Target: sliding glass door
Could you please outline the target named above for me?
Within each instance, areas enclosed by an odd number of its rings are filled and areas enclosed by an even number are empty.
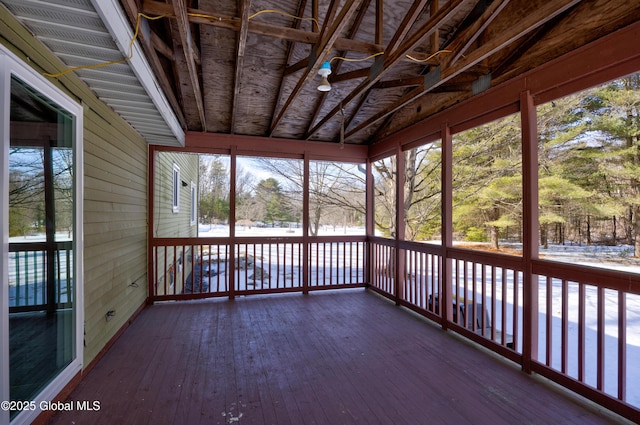
[[[41,401],[47,401],[80,369],[82,350],[80,322],[82,300],[79,293],[79,253],[78,234],[80,215],[78,181],[78,138],[80,131],[81,110],[66,101],[64,97],[39,79],[5,66],[4,73],[3,110],[3,166],[9,170],[3,174],[3,235],[6,242],[3,247],[2,348],[3,387],[8,383],[8,392],[5,387],[1,398],[12,402],[8,417],[0,415],[0,424],[28,422],[37,416]],[[33,401],[26,410],[23,401]]]

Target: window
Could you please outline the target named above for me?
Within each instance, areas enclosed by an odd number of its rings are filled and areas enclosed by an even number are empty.
[[[180,194],[179,190],[180,186],[180,169],[178,165],[174,163],[173,166],[173,174],[172,197],[172,211],[175,213],[179,212],[179,202]]]
[[[195,183],[191,180],[191,187],[190,198],[191,202],[190,213],[190,223],[191,225],[195,225],[197,221],[197,192]]]

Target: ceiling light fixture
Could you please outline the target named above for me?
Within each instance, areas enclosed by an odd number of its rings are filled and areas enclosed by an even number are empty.
[[[330,61],[325,61],[322,65],[318,72],[322,79],[317,89],[322,92],[327,92],[331,90],[331,86],[328,81],[328,77],[331,73]]]

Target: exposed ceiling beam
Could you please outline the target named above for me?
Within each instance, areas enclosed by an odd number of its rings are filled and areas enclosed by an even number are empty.
[[[283,105],[280,109],[280,113],[277,115],[274,114],[274,119],[272,119],[270,129],[270,137],[285,114],[287,109],[291,104],[303,86],[310,74],[311,68],[315,66],[316,62],[312,63],[313,58],[307,56],[306,61],[307,65],[304,69],[305,71],[293,90]],[[323,24],[322,28],[318,28],[319,34],[319,40],[321,39],[323,34],[326,34],[327,29],[335,16],[338,6],[338,1],[332,0],[328,8]],[[314,22],[319,22],[318,9],[319,4],[317,0],[313,0],[312,6]],[[315,62],[317,60],[318,45],[314,46],[316,54]],[[279,96],[277,100],[278,107],[281,101],[280,96],[283,93],[279,92]]]
[[[300,43],[314,45],[319,43],[321,35],[317,32],[279,26],[250,20],[248,28],[248,32]],[[236,17],[218,14],[193,8],[187,8],[189,22],[208,25],[240,31],[240,20]],[[338,37],[333,44],[336,49],[368,54],[373,54],[383,50],[383,46],[358,40],[354,40]],[[175,17],[172,5],[150,0],[145,0],[142,8],[145,13],[158,16],[163,15],[170,17]]]
[[[371,72],[370,68],[362,68],[354,70],[345,72],[341,74],[338,74],[331,78],[331,83],[335,83],[347,81],[360,78],[364,78],[369,76]]]
[[[347,105],[354,99],[367,91],[380,80],[387,73],[390,68],[402,59],[407,53],[415,48],[423,39],[427,37],[436,29],[450,18],[467,0],[453,0],[443,8],[439,9],[437,13],[429,18],[426,23],[407,40],[388,55],[386,50],[384,57],[384,65],[382,70],[374,76],[371,76],[366,80],[360,84],[344,99],[335,107],[308,133],[309,138],[338,113],[340,112],[341,108]],[[400,44],[400,39],[394,41],[396,37],[389,44]],[[398,31],[403,31],[406,29],[400,27]]]
[[[145,38],[145,31],[139,31],[140,44],[145,53],[151,68],[157,79],[160,88],[164,94],[175,115],[178,122],[182,129],[187,129],[186,120],[174,90],[156,52],[152,39]],[[123,0],[122,4],[132,29],[136,27],[139,11],[134,0]],[[142,20],[139,25],[147,25],[146,21]]]
[[[153,48],[161,54],[166,58],[172,60],[174,53],[172,48],[167,44],[165,42],[156,32],[151,30],[150,32],[151,36],[151,41]]]
[[[237,116],[237,108],[240,89],[240,85],[242,70],[244,66],[244,60],[248,31],[248,27],[250,12],[250,0],[241,1],[241,21],[240,30],[238,34],[236,54],[236,65],[234,81],[234,92],[232,102],[233,104],[231,110],[231,134],[235,133],[235,124]]]
[[[335,19],[330,19],[332,14],[331,9],[320,33],[320,40],[316,47],[316,56],[314,60],[303,74],[279,113],[272,123],[270,134],[272,134],[279,123],[308,80],[314,77],[323,62],[327,59],[329,52],[334,46],[336,40],[346,25],[350,22],[351,18],[363,0],[347,0]],[[331,2],[337,4],[337,0]]]
[[[519,24],[508,27],[494,38],[490,40],[451,66],[440,71],[440,80],[426,89],[419,87],[397,101],[392,106],[368,119],[346,133],[347,137],[352,135],[372,125],[390,114],[395,112],[426,93],[433,90],[492,55],[496,52],[529,33],[580,2],[582,0],[560,0],[553,2],[541,1],[540,6],[533,12],[521,17]]]
[[[175,14],[179,36],[183,49],[186,63],[188,70],[190,81],[194,94],[196,105],[201,123],[202,130],[206,132],[206,123],[204,107],[204,102],[198,72],[196,65],[192,35],[188,18],[186,4],[181,0],[172,0],[173,9]]]
[[[383,44],[384,32],[384,16],[383,12],[384,8],[384,0],[376,0],[376,18],[375,25],[376,23],[375,32],[375,44]]]
[[[286,77],[291,74],[300,70],[308,66],[309,59],[308,57],[297,63],[292,65],[288,65],[292,60],[294,51],[295,43],[290,41],[288,43],[285,65],[286,63],[287,65],[280,80],[275,103],[271,116],[272,118],[269,124],[269,129],[272,129],[273,116],[275,115],[275,111],[279,111]],[[303,16],[307,5],[307,0],[301,0],[298,7],[298,12],[296,16],[301,17]],[[300,19],[295,19],[292,27],[298,30],[302,22]],[[317,0],[314,0],[312,4],[313,9],[317,8]],[[311,26],[315,29],[315,25]],[[315,22],[318,22],[316,18]]]
[[[347,36],[350,40],[357,34],[370,6],[371,0],[364,0],[361,5]],[[321,110],[323,105],[327,98],[328,92],[321,92],[319,99],[314,108],[309,121],[309,124],[305,133],[306,134],[315,122]],[[338,61],[334,66],[332,71],[333,75],[338,73],[343,63],[342,61]],[[345,51],[338,51],[336,55],[337,56],[343,57],[348,53]],[[332,83],[333,79],[331,79]]]
[[[308,67],[309,61],[309,57],[305,57],[296,63],[291,65],[289,65],[285,68],[284,75],[285,76],[286,76],[290,75],[307,67]],[[287,57],[290,61],[290,57],[288,54]]]
[[[415,0],[409,9],[391,40],[387,46],[385,52],[387,54],[397,49],[400,44],[406,37],[413,25],[420,16],[428,0]],[[430,16],[434,16],[433,12]]]
[[[564,16],[569,11],[565,11],[564,13],[557,16],[556,17],[525,36],[518,40],[518,46],[512,49],[510,53],[497,65],[493,66],[492,73],[497,76],[500,76],[529,50],[533,46],[540,41],[540,39],[546,35]]]
[[[511,0],[494,0],[483,13],[481,17],[472,23],[468,28],[463,31],[461,35],[454,40],[448,47],[446,48],[452,52],[443,59],[443,67],[446,67],[455,63],[468,49],[478,38],[483,31],[487,28],[500,13],[509,2]]]

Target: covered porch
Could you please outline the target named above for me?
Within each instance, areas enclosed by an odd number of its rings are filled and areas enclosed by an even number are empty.
[[[289,294],[171,303],[159,303],[145,309],[72,393],[66,403],[100,401],[100,410],[59,412],[49,423],[136,424],[334,424],[521,423],[598,424],[624,422],[601,407],[582,401],[544,380],[523,374],[515,365],[438,328],[421,317],[398,307],[369,290],[347,290],[314,292],[308,295]]]
[[[8,335],[10,316],[31,310],[35,302],[75,291],[70,338],[73,362],[45,392],[34,388],[26,398],[53,403],[61,412],[3,412],[0,423],[246,423],[250,424],[347,423],[640,423],[639,339],[640,285],[640,265],[640,152],[638,101],[615,108],[631,133],[600,140],[610,130],[599,102],[590,102],[594,119],[583,118],[580,104],[548,121],[545,110],[560,110],[571,95],[631,75],[611,89],[636,99],[640,84],[640,8],[635,2],[594,0],[330,1],[281,1],[296,15],[272,16],[272,2],[142,1],[85,1],[75,9],[65,0],[55,2],[2,0],[0,40],[11,60],[5,81],[26,74],[48,98],[63,92],[74,97],[69,108],[78,115],[76,231],[78,241],[73,288],[39,286],[38,280],[18,279],[2,297],[2,334]],[[356,233],[319,234],[312,210],[322,196],[313,195],[312,166],[321,163],[349,163],[352,178],[345,186],[358,186],[361,195],[347,206],[358,213]],[[241,160],[264,158],[294,163],[300,172],[288,199],[289,213],[267,219],[251,211],[265,178],[260,176],[243,193]],[[3,269],[35,277],[48,266],[48,281],[68,282],[62,248],[54,259],[39,247],[5,243]],[[596,245],[623,247],[613,267],[557,260],[545,251],[549,235],[555,235],[558,247],[591,246],[592,222],[600,221]],[[225,188],[217,197],[223,213],[204,214],[200,155],[224,158]],[[513,126],[494,144],[468,133],[508,118]],[[76,14],[90,17],[86,31],[104,36],[97,41],[76,41]],[[238,231],[255,221],[296,231],[266,235]],[[0,377],[6,384],[14,366],[7,337],[3,338]],[[425,214],[410,213],[416,174],[421,174]],[[580,181],[584,190],[580,201],[559,190],[550,196],[542,179],[558,188]],[[489,203],[461,201],[499,182],[512,192],[488,194]],[[478,236],[482,241],[518,245],[515,251],[474,249]],[[224,234],[200,234],[200,226],[223,223]],[[34,14],[55,18],[65,39]],[[2,397],[19,402],[16,391],[3,384]],[[320,69],[332,64],[332,92]],[[477,161],[461,166],[465,147]],[[485,180],[476,179],[473,170],[487,165]],[[588,152],[566,164],[565,152]],[[493,215],[470,221],[481,207]],[[609,158],[594,155],[602,146],[612,150]],[[502,124],[483,133],[491,140]],[[589,130],[595,118],[601,118],[599,130]],[[467,187],[457,178],[467,173]]]

